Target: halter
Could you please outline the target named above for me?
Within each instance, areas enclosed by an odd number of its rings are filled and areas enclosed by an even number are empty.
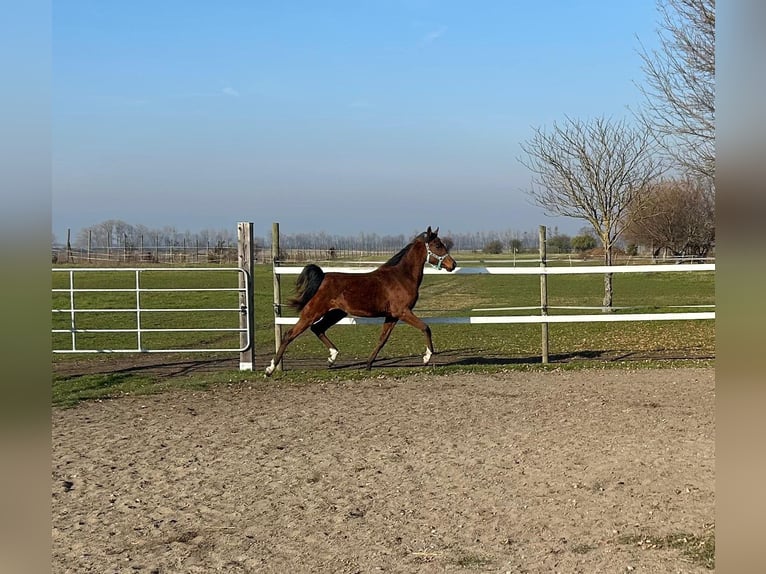
[[[449,256],[449,253],[445,253],[444,255],[440,256],[437,255],[430,250],[429,242],[425,243],[427,251],[425,263],[431,265],[434,269],[439,270],[441,269],[443,261]],[[437,260],[436,264],[431,263],[429,259],[433,256]]]

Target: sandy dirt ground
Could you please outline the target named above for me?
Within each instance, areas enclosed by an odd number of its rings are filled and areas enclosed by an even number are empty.
[[[54,573],[371,572],[690,573],[711,571],[668,541],[708,539],[714,531],[714,413],[715,391],[712,367],[652,370],[595,370],[436,375],[427,372],[398,379],[384,373],[366,381],[298,384],[255,378],[205,391],[186,391],[85,403],[71,409],[52,410],[52,569]]]

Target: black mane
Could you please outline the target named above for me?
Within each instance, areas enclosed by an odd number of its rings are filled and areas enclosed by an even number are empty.
[[[415,239],[390,258],[389,260],[382,265],[381,267],[394,266],[401,262],[401,261],[413,246],[417,240],[424,236],[424,234],[419,234]]]
[[[384,267],[389,266],[394,266],[401,262],[405,255],[407,254],[414,244],[414,241],[403,248],[397,253],[391,257],[388,261],[383,264]]]

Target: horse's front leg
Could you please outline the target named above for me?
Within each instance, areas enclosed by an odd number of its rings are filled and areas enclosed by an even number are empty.
[[[410,310],[408,310],[400,318],[405,322],[423,332],[426,342],[426,351],[423,357],[423,364],[426,365],[429,363],[434,351],[432,340],[431,329],[426,323],[419,318]]]
[[[382,348],[386,343],[390,335],[398,320],[397,318],[391,317],[386,317],[382,331],[379,340],[378,344],[371,354],[366,364],[366,369],[370,370],[373,362]]]

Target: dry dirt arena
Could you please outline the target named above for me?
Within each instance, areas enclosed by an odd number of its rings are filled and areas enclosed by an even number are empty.
[[[54,409],[52,445],[52,572],[81,573],[339,572],[682,573],[711,571],[686,551],[714,532],[714,371],[711,367],[657,370],[596,370],[437,375],[426,373],[396,379],[384,373],[368,381],[298,384],[256,378],[207,391],[190,391],[86,403],[72,409]]]

